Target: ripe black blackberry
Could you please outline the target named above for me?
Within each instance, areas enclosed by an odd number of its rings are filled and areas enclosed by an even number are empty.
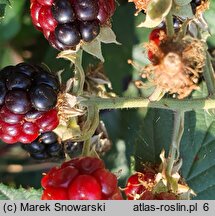
[[[60,90],[60,84],[58,78],[45,69],[39,66],[35,66],[25,63],[21,63],[15,66],[9,66],[0,70],[0,138],[4,142],[11,144],[18,142],[27,143],[34,141],[38,136],[42,132],[53,130],[58,125],[59,121],[56,108],[55,107],[57,103],[57,97]]]
[[[62,146],[58,140],[58,136],[53,132],[44,132],[46,133],[42,133],[34,142],[26,144],[23,144],[21,145],[23,149],[27,151],[33,159],[40,160],[45,160],[50,159],[54,160],[57,159],[57,160],[66,158],[65,157],[65,154],[63,144]]]
[[[81,41],[86,42],[90,42],[95,39],[100,32],[100,26],[109,24],[110,17],[113,15],[115,8],[115,0],[75,0],[77,1],[69,0],[35,0],[31,2],[31,13],[32,21],[35,26],[38,30],[42,31],[44,35],[48,40],[53,47],[59,50],[74,49]]]

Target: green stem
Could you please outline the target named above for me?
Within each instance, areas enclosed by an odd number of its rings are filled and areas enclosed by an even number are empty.
[[[75,61],[75,82],[73,88],[73,94],[77,95],[81,95],[83,92],[84,85],[85,79],[85,73],[82,66],[82,57],[83,51],[81,48],[77,53]]]
[[[174,113],[174,123],[172,139],[171,145],[169,151],[169,155],[167,161],[167,166],[166,173],[169,178],[171,178],[172,174],[173,167],[176,161],[177,162],[179,158],[179,149],[181,140],[184,130],[184,113],[185,112],[176,110]]]
[[[89,139],[85,141],[83,147],[82,152],[82,156],[89,156],[90,154],[91,139]]]
[[[166,17],[166,21],[167,35],[171,37],[174,35],[174,29],[173,18],[171,10],[168,15]]]
[[[151,101],[148,99],[144,99],[140,97],[134,98],[127,97],[109,98],[105,98],[93,97],[81,101],[80,103],[85,106],[94,105],[96,105],[99,110],[112,109],[119,109],[140,108],[155,108],[171,110],[188,111],[194,110],[205,109],[206,110],[215,108],[215,99],[187,99],[183,100],[169,99],[162,99],[159,101]]]
[[[208,52],[206,52],[206,63],[204,73],[203,73],[205,80],[208,90],[209,95],[211,98],[215,98],[215,85],[214,72],[211,62],[210,56]]]

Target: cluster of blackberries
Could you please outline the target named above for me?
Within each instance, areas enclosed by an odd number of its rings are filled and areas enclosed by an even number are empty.
[[[35,66],[25,63],[21,63],[15,66],[7,66],[0,71],[0,138],[3,142],[11,144],[16,142],[27,143],[34,141],[38,136],[42,132],[50,131],[57,127],[59,121],[56,108],[58,93],[60,89],[60,84],[58,78],[45,69],[39,66]]]
[[[21,146],[24,150],[28,152],[33,159],[40,160],[54,160],[65,159],[65,154],[68,154],[70,158],[72,158],[80,155],[83,147],[83,142],[73,142],[69,140],[62,142],[59,139],[56,133],[55,133],[51,131],[50,132],[46,132],[41,134],[36,140],[31,143],[23,144]]]
[[[100,31],[100,26],[106,24],[110,19],[115,9],[115,0],[31,0],[31,13],[32,21],[38,30],[42,31],[44,35],[53,47],[59,50],[73,49],[79,44],[82,39],[85,42],[90,42],[97,37]]]

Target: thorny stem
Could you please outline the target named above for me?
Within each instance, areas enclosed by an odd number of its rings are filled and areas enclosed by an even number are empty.
[[[215,98],[215,83],[214,72],[211,62],[211,58],[208,52],[206,52],[206,61],[205,68],[203,73],[205,80],[208,90],[209,95],[211,98]]]
[[[189,111],[194,110],[198,110],[202,109],[206,110],[215,108],[215,99],[209,99],[211,98],[205,99],[206,98],[198,99],[186,99],[182,100],[170,99],[162,99],[158,101],[151,101],[148,99],[146,99],[139,97],[134,98],[126,97],[110,98],[90,97],[92,98],[88,98],[81,101],[80,104],[85,106],[92,105],[96,105],[99,110],[118,109],[140,108],[156,108],[170,110]]]
[[[172,140],[167,161],[167,165],[166,172],[167,177],[171,179],[173,173],[172,173],[175,162],[177,162],[179,158],[179,153],[180,155],[179,149],[181,140],[184,130],[184,111],[182,111],[176,110],[174,113],[174,125],[173,129]],[[169,189],[171,189],[171,180],[168,184]]]
[[[166,21],[167,35],[171,37],[174,35],[174,29],[173,18],[171,10],[168,15],[166,17]]]

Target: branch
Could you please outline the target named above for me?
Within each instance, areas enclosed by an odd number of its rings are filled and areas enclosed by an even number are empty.
[[[156,108],[170,110],[189,111],[194,110],[205,109],[203,110],[214,109],[215,107],[215,99],[187,99],[183,100],[171,99],[162,99],[159,101],[150,101],[149,99],[145,99],[140,97],[134,98],[125,97],[111,98],[104,98],[94,97],[82,100],[81,99],[80,105],[87,106],[91,105],[95,105],[97,106],[99,110],[112,109],[119,109],[140,108]]]

